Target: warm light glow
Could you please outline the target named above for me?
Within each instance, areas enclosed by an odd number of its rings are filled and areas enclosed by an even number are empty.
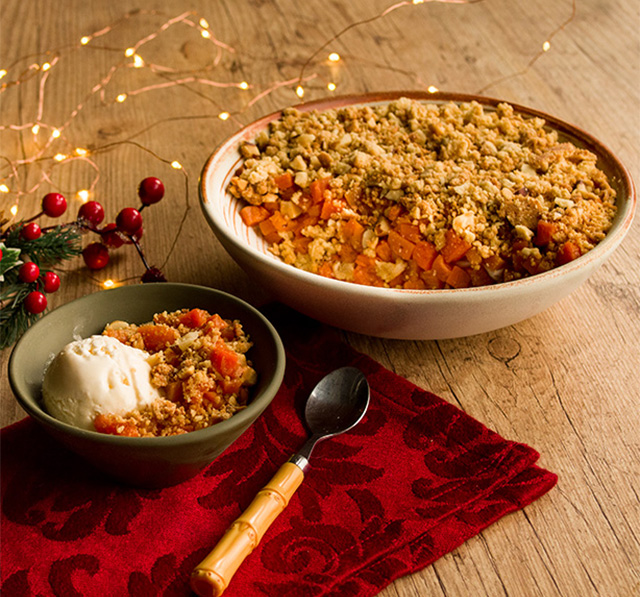
[[[328,90],[333,91],[336,89],[336,84],[332,82],[329,82],[327,86]]]
[[[5,69],[0,69],[0,79],[2,79],[5,75],[6,77],[7,71]]]
[[[15,217],[17,215],[18,211],[18,206],[19,205],[15,204],[10,208],[10,211],[11,215]]]
[[[67,155],[60,153],[59,153],[55,155],[53,159],[59,162],[60,162],[66,159],[67,157]]]
[[[127,94],[125,93],[121,93],[123,94],[119,94],[116,98],[116,101],[120,103],[124,102],[127,98]]]
[[[90,192],[88,190],[85,189],[77,191],[76,196],[76,197],[80,202],[85,203],[89,200],[90,196]]]
[[[109,279],[107,279],[102,284],[104,288],[111,288],[115,286],[115,282],[113,280]]]
[[[218,116],[221,120],[226,121],[230,116],[229,112],[223,111],[225,112],[221,112]]]
[[[427,89],[429,93],[435,93],[439,91],[439,89],[435,86],[432,85],[427,88]]]
[[[296,89],[296,95],[300,98],[302,98],[304,95],[304,90],[302,86],[298,86]]]
[[[329,54],[328,59],[332,62],[338,62],[341,58],[339,54],[334,52],[334,53]]]
[[[88,154],[88,150],[84,148],[78,147],[75,150],[76,155],[80,156],[84,156]]]
[[[177,161],[173,161],[171,164],[171,166],[175,169],[182,169],[182,165]]]
[[[47,71],[51,68],[51,64],[47,62],[48,63],[44,63],[41,68],[42,68],[43,71]]]
[[[51,137],[55,139],[60,137],[61,133],[58,129],[53,129],[52,134],[51,132]]]
[[[89,43],[90,39],[91,38],[87,36],[83,36],[80,41],[81,45],[85,45]]]
[[[130,47],[125,50],[125,55],[126,57],[130,57],[134,55],[135,53],[135,49],[131,47]]]
[[[140,68],[144,66],[144,60],[137,54],[136,53],[133,57],[134,61],[133,62],[133,66],[136,68]]]
[[[34,135],[37,135],[40,129],[40,125],[38,124],[34,124],[31,130]]]
[[[201,35],[203,38],[208,39],[211,37],[211,33],[208,30],[204,29],[202,30],[201,31]]]
[[[205,18],[200,18],[199,23],[199,24],[202,28],[207,29],[209,28],[209,24],[206,20]]]
[[[4,193],[8,193],[9,191],[9,189],[6,184],[0,184],[0,192]]]
[[[546,52],[550,49],[551,45],[549,41],[545,41],[543,44],[542,48],[544,52]]]
[[[244,90],[248,89],[249,87],[249,86],[248,82],[244,81],[242,81],[239,85],[240,88]]]
[[[424,0],[413,0],[413,4],[416,5],[424,3]]]

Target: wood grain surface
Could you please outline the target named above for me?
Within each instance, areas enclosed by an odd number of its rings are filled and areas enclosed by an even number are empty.
[[[61,162],[43,182],[46,163],[25,165],[8,187],[35,191],[20,198],[20,217],[36,212],[43,193],[55,189],[69,196],[95,182],[94,194],[112,220],[121,207],[136,204],[136,184],[146,176],[159,176],[167,187],[166,199],[145,212],[144,253],[172,281],[215,286],[259,305],[269,299],[227,255],[208,229],[197,202],[198,173],[215,146],[250,120],[299,101],[294,90],[302,72],[305,100],[328,96],[327,82],[336,83],[336,93],[436,88],[496,97],[542,110],[587,130],[611,149],[629,169],[635,181],[640,180],[640,14],[638,0],[483,0],[470,3],[406,2],[382,16],[394,3],[380,0],[158,0],[144,3],[110,0],[49,2],[44,0],[4,0],[0,5],[0,66],[9,72],[1,81],[0,154],[13,162],[30,159],[52,131],[44,126],[63,127],[62,149],[87,148],[92,161]],[[640,238],[637,219],[626,239],[608,262],[576,292],[548,310],[517,325],[474,337],[440,341],[392,341],[345,333],[346,340],[388,368],[453,403],[505,437],[530,444],[541,453],[541,465],[559,474],[558,487],[523,511],[503,519],[423,571],[400,579],[380,593],[385,597],[448,596],[627,596],[640,595]],[[50,300],[52,308],[100,288],[103,279],[133,280],[144,271],[131,247],[118,251],[108,269],[91,275],[77,258],[62,267],[63,288]],[[2,352],[1,422],[4,426],[25,416],[14,401],[5,375],[10,349]],[[182,22],[159,31],[168,20],[190,11],[205,19],[219,46]],[[39,72],[15,86],[16,74],[57,58],[40,97]],[[150,34],[152,38],[137,49],[147,68],[110,68],[131,61],[123,51]],[[5,127],[36,122],[44,123],[35,139],[30,127],[17,132]],[[228,83],[248,82],[251,88],[215,87],[198,79]],[[79,39],[110,26],[115,28],[82,46]],[[11,193],[0,198],[5,212],[16,197]],[[327,62],[329,51],[341,54],[339,63]],[[5,159],[0,166],[3,180],[10,172]],[[123,103],[114,100],[119,93],[130,94]],[[150,63],[172,69],[153,72]],[[91,90],[102,81],[104,94]],[[182,171],[168,165],[179,160]],[[123,19],[134,8],[142,11]]]

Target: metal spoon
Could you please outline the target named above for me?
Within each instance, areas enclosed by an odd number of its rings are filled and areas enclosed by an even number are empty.
[[[194,570],[191,577],[191,587],[200,597],[216,597],[222,594],[242,562],[256,547],[271,524],[284,509],[302,481],[313,449],[318,442],[349,430],[361,420],[367,410],[369,402],[369,386],[363,374],[357,368],[345,367],[329,373],[315,387],[308,398],[305,410],[305,420],[312,434],[303,447],[284,464],[266,486],[260,491],[246,510],[228,529],[220,541],[212,551]]]

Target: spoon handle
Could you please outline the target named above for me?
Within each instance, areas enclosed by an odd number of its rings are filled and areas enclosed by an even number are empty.
[[[288,504],[290,499],[302,482],[304,475],[302,469],[290,462],[286,462],[263,489],[259,492],[245,511],[233,522],[219,542],[210,553],[194,570],[191,577],[191,586],[195,593],[202,597],[216,597],[222,594],[242,562],[257,546],[268,528]]]

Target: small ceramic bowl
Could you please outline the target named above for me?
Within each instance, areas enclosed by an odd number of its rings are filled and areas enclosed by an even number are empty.
[[[114,478],[137,487],[159,487],[177,484],[193,476],[210,463],[228,447],[259,417],[275,396],[283,379],[285,364],[284,348],[276,330],[260,312],[238,298],[214,289],[184,284],[159,283],[126,286],[91,294],[66,304],[50,312],[28,329],[14,347],[9,362],[9,378],[12,389],[21,407],[55,438],[89,462]],[[100,333],[107,323],[118,319],[138,324],[150,321],[154,313],[197,307],[233,320],[238,318],[254,343],[248,354],[259,377],[247,407],[230,418],[208,428],[176,436],[149,438],[118,437],[80,429],[62,422],[47,414],[42,405],[41,388],[45,368],[52,358],[68,343],[78,338]]]
[[[419,290],[376,288],[327,278],[301,270],[286,264],[271,254],[266,243],[255,228],[245,227],[239,215],[241,203],[227,192],[228,183],[242,162],[238,149],[242,141],[252,141],[259,132],[281,117],[281,112],[270,114],[246,126],[218,147],[204,166],[200,183],[201,207],[212,230],[231,257],[256,281],[264,286],[279,300],[305,314],[343,329],[379,337],[422,340],[453,338],[483,333],[522,321],[546,309],[572,292],[609,258],[629,230],[636,205],[635,189],[627,169],[604,145],[587,133],[550,115],[509,102],[516,111],[527,117],[545,118],[548,127],[557,130],[559,138],[588,149],[598,156],[598,165],[608,176],[617,193],[617,216],[604,241],[578,259],[547,272],[516,281],[482,287],[435,290]],[[407,91],[343,97],[306,103],[296,107],[301,111],[336,109],[351,105],[377,105],[404,97],[434,103],[478,101],[487,110],[494,110],[501,100],[460,94],[411,92]]]

